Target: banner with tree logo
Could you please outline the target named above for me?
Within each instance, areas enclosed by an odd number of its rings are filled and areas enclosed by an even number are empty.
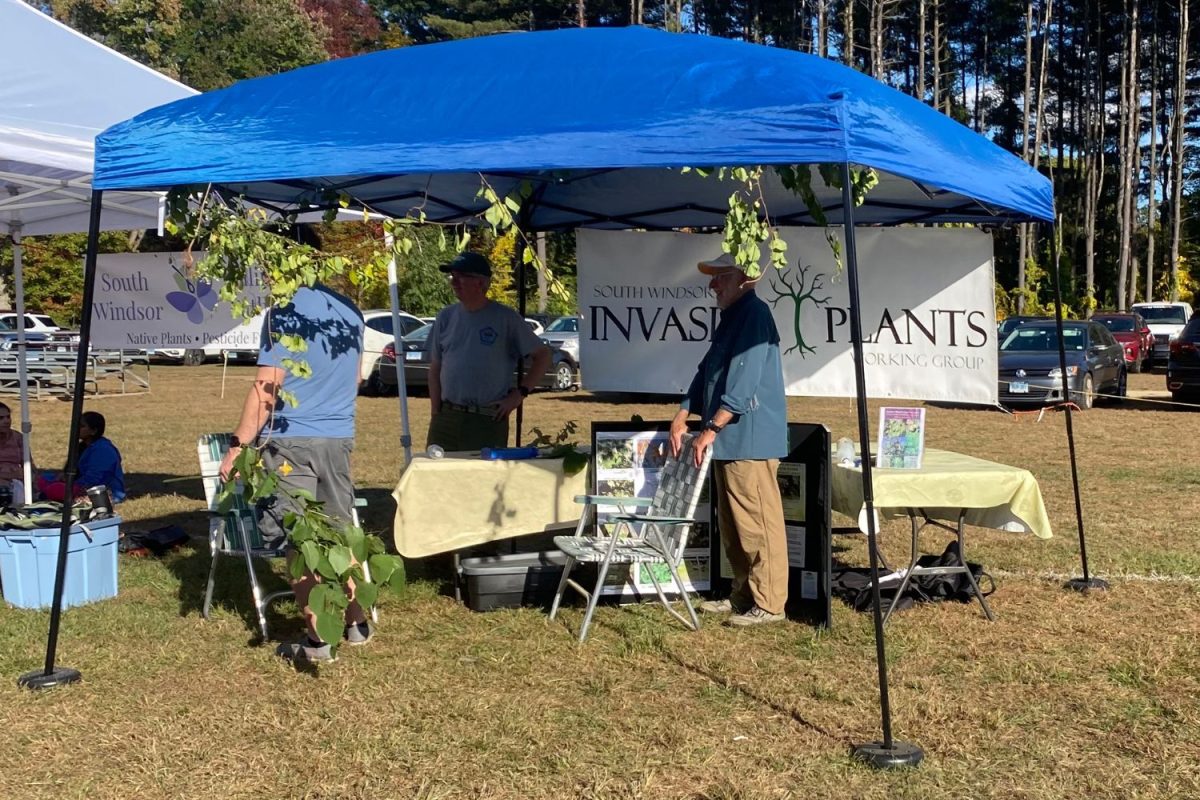
[[[974,229],[882,228],[857,231],[867,389],[870,396],[988,404],[997,403],[997,359],[992,242],[990,235]],[[579,286],[581,371],[585,389],[682,394],[686,389],[720,319],[706,276],[697,271],[697,263],[721,254],[721,236],[682,233],[579,230],[577,237]],[[787,393],[798,396],[854,396],[848,285],[822,229],[792,228],[780,230],[787,247],[787,269],[765,268],[756,294],[771,306],[779,332]],[[840,241],[841,229],[830,230]]]

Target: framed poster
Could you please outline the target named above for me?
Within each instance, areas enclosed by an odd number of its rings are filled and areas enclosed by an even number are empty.
[[[669,421],[650,422],[593,422],[592,427],[592,451],[594,455],[593,494],[600,496],[650,498],[657,490],[660,476],[669,454]],[[638,601],[644,596],[654,596],[654,579],[658,580],[666,594],[677,594],[665,565],[612,565],[606,579],[602,595],[627,597]],[[707,591],[710,585],[711,523],[696,523],[691,526],[680,572],[686,588],[696,592]],[[597,525],[603,526],[606,533],[613,533],[617,525],[610,520],[621,508],[615,504],[597,506]],[[696,519],[710,520],[710,478],[701,495],[695,514]],[[689,423],[689,430],[699,430],[699,423]]]

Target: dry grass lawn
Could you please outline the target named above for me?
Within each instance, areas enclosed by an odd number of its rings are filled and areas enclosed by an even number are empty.
[[[163,560],[120,558],[120,596],[64,614],[58,661],[83,671],[83,684],[36,694],[16,688],[18,674],[41,666],[49,614],[0,607],[0,798],[840,798],[1200,798],[1200,552],[1200,467],[1195,458],[1197,411],[1152,403],[1165,397],[1162,375],[1131,376],[1131,388],[1148,398],[1075,416],[1091,567],[1114,584],[1111,593],[1082,596],[1061,589],[1061,577],[1079,574],[1078,545],[1062,414],[1016,418],[994,411],[928,407],[928,444],[1029,468],[1039,478],[1056,534],[1051,540],[972,529],[970,555],[999,576],[994,624],[969,605],[921,606],[890,623],[887,640],[895,734],[924,748],[928,757],[919,770],[880,774],[851,760],[849,746],[880,735],[871,619],[835,603],[833,629],[824,633],[793,624],[740,632],[711,624],[690,635],[654,607],[602,608],[586,647],[574,645],[578,608],[550,626],[538,609],[474,614],[448,596],[444,559],[412,564],[409,589],[383,597],[379,639],[315,673],[296,672],[254,640],[243,573],[234,565],[223,572],[216,620],[202,621],[199,608],[208,561],[199,481],[161,482],[196,473],[195,437],[234,423],[252,370],[231,368],[222,399],[220,368],[154,367],[152,394],[94,399],[122,450],[134,497],[121,508],[129,529],[180,523],[198,543]],[[366,523],[386,536],[401,456],[395,398],[361,398],[355,479],[371,503]],[[566,421],[666,418],[673,406],[540,393],[527,404],[528,424],[556,430]],[[34,404],[35,455],[42,466],[63,460],[69,405],[52,401]],[[791,419],[827,423],[834,436],[856,436],[852,400],[795,399]],[[903,525],[885,529],[885,548],[898,559],[908,546]],[[292,636],[294,606],[282,603],[274,616],[276,634]],[[413,403],[414,439],[423,443],[429,405]],[[841,559],[863,562],[861,542],[839,540]]]

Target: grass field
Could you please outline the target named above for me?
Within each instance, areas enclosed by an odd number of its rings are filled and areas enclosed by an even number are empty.
[[[971,605],[924,606],[896,616],[886,629],[895,735],[924,747],[927,761],[917,770],[881,774],[851,760],[850,745],[880,736],[871,618],[835,603],[832,631],[792,624],[740,631],[713,625],[689,634],[653,606],[601,608],[586,647],[574,644],[578,607],[550,626],[538,609],[477,614],[453,602],[443,560],[410,564],[411,586],[382,598],[380,636],[315,673],[295,671],[255,640],[244,573],[234,564],[222,572],[217,618],[205,623],[199,612],[208,560],[199,480],[162,484],[163,479],[196,474],[196,435],[233,426],[252,370],[231,368],[223,398],[219,367],[155,367],[151,394],[89,401],[109,419],[109,433],[122,449],[133,497],[120,508],[130,530],[179,523],[198,544],[161,560],[121,557],[119,597],[64,613],[58,661],[83,671],[83,684],[36,694],[16,688],[17,675],[42,665],[49,614],[0,607],[0,798],[811,798],[1200,798],[1200,563],[1200,464],[1196,459],[1197,410],[1154,403],[1167,397],[1160,374],[1130,376],[1138,400],[1074,416],[1091,568],[1112,581],[1112,592],[1083,596],[1061,589],[1061,579],[1080,573],[1063,415],[1017,418],[995,411],[929,406],[927,444],[1028,468],[1039,478],[1056,535],[1051,539],[970,529],[971,556],[999,577],[991,624]],[[361,398],[354,478],[370,504],[365,524],[387,536],[401,456],[395,398]],[[566,422],[666,418],[672,405],[606,402],[587,394],[536,394],[527,403],[527,424],[557,431]],[[34,404],[34,448],[39,466],[55,466],[64,458],[69,404],[55,401]],[[851,400],[793,399],[790,419],[826,423],[834,436],[857,436]],[[890,522],[883,535],[887,555],[898,561],[907,549],[906,526]],[[280,638],[296,634],[295,607],[282,602],[271,619]],[[429,403],[413,403],[414,439],[423,443]],[[860,541],[838,541],[840,559],[864,563]]]

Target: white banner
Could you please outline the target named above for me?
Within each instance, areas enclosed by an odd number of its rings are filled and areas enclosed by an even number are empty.
[[[991,236],[976,229],[876,228],[856,232],[868,396],[988,404],[997,403],[997,353]],[[720,235],[580,230],[577,235],[581,368],[586,389],[682,394],[688,387],[720,316],[714,299],[696,263],[720,255]],[[788,246],[788,268],[779,272],[768,266],[756,294],[771,305],[780,336],[786,388],[789,396],[855,396],[855,385],[850,334],[848,285],[820,228],[793,228],[780,231]],[[841,241],[841,229],[830,230]]]
[[[260,344],[261,318],[246,323],[232,317],[228,303],[218,302],[218,285],[189,276],[180,253],[99,254],[92,317],[92,341],[95,346],[128,349],[190,349],[195,348],[257,350]],[[245,289],[250,297],[261,297],[261,287],[253,271]],[[196,252],[193,257],[199,260],[205,254]]]

